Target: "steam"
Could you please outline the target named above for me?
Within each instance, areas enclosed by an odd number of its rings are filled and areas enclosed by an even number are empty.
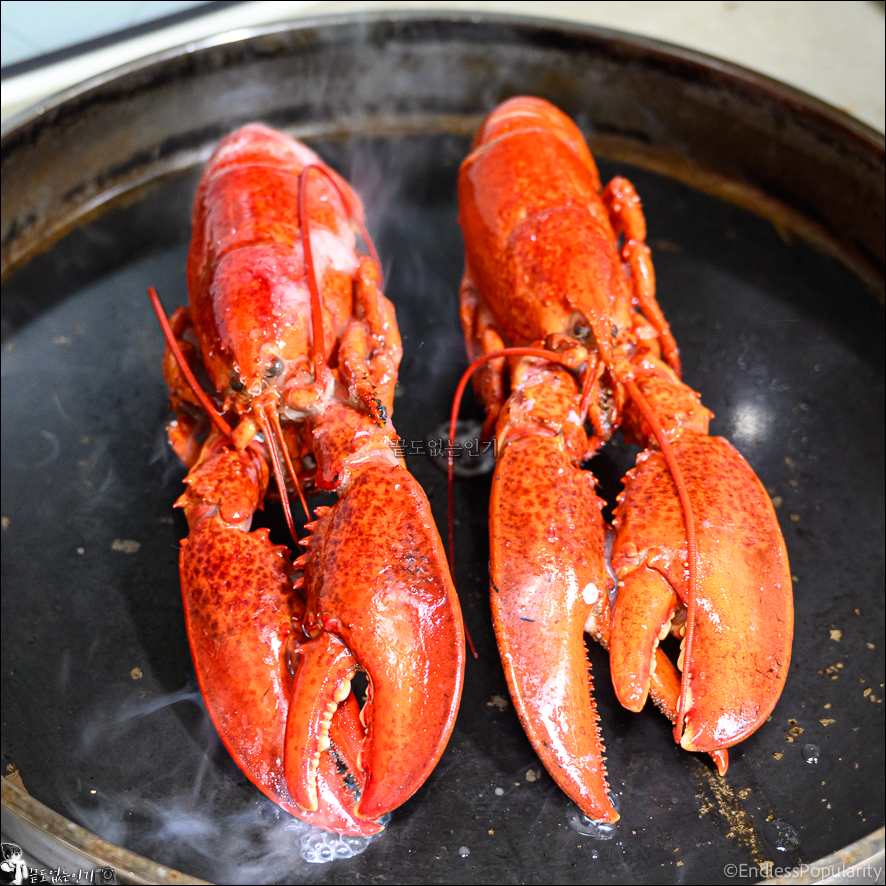
[[[81,781],[78,796],[90,798],[87,802],[72,798],[68,803],[70,815],[82,825],[112,843],[135,851],[158,863],[218,882],[237,884],[285,881],[309,882],[320,874],[317,866],[359,855],[378,837],[346,837],[325,832],[287,814],[243,778],[222,747],[196,686],[188,686],[159,698],[127,701],[114,710],[95,711],[83,729],[81,752],[85,765],[103,744],[126,745],[128,737],[141,728],[152,729],[144,721],[171,706],[193,706],[199,718],[193,738],[205,747],[195,775],[182,765],[132,787],[92,790]],[[240,782],[237,793],[252,795],[244,802],[231,803],[232,780]],[[230,777],[219,782],[219,766]],[[194,710],[180,712],[193,717]]]

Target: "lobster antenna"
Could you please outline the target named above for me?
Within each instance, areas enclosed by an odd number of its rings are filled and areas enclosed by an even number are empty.
[[[314,170],[323,170],[319,166],[312,164],[304,167],[299,181],[298,200],[299,224],[299,236],[303,250],[307,280],[311,298],[312,352],[312,360],[315,372],[315,379],[319,381],[321,376],[326,376],[328,369],[323,351],[325,346],[321,300],[313,261],[308,220],[306,209],[307,183],[310,172]]]
[[[286,467],[294,484],[307,519],[310,522],[311,516],[294,468],[291,459],[288,448],[285,444],[282,427],[281,426],[278,413],[275,408],[267,415],[273,428],[274,436],[283,454]],[[281,495],[286,499],[285,491],[281,489]],[[292,538],[296,539],[295,534]]]
[[[172,352],[180,369],[193,392],[200,402],[209,417],[223,435],[230,439],[233,433],[231,428],[222,416],[218,414],[217,409],[205,393],[193,374],[177,342],[157,292],[153,287],[148,287],[148,294],[164,335],[167,345]]]
[[[317,377],[326,374],[327,367],[323,350],[325,342],[322,319],[322,304],[318,287],[310,242],[310,232],[306,207],[308,175],[314,171],[321,173],[332,186],[345,206],[349,207],[349,202],[330,170],[321,165],[310,164],[303,167],[299,183],[298,200],[299,224],[299,234],[303,250],[309,289],[311,295],[312,357]],[[361,220],[352,211],[349,216],[357,226],[369,250],[378,272],[379,277],[378,288],[383,289],[384,282],[382,269],[376,248]]]
[[[674,452],[648,402],[634,381],[628,378],[624,380],[625,386],[651,429],[660,447],[677,490],[681,503],[686,529],[688,556],[689,588],[689,599],[687,607],[685,642],[683,657],[684,664],[681,676],[681,691],[679,697],[674,729],[675,742],[680,743],[683,731],[688,683],[687,675],[690,668],[695,627],[697,560],[697,552],[695,526],[695,519],[685,482]]]
[[[263,404],[259,403],[254,408],[254,414],[265,436],[268,450],[272,462],[273,472],[278,485],[287,523],[291,536],[295,541],[298,537],[295,528],[285,484],[284,474],[280,461],[278,446],[285,451],[285,447],[282,440],[277,438],[273,424]]]

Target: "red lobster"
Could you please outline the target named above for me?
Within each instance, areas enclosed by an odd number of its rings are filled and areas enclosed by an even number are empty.
[[[674,723],[675,739],[687,750],[711,752],[722,774],[727,766],[726,748],[747,737],[768,717],[782,690],[790,659],[793,617],[791,583],[785,547],[769,497],[748,464],[725,439],[707,436],[710,415],[696,392],[681,382],[678,348],[658,304],[640,200],[628,180],[616,177],[604,189],[581,133],[565,115],[542,99],[522,97],[503,102],[484,122],[459,175],[460,220],[466,247],[466,269],[461,289],[461,318],[472,366],[463,378],[457,401],[472,370],[480,369],[474,387],[488,410],[484,435],[496,434],[498,454],[490,503],[492,616],[513,703],[537,753],[561,788],[593,819],[612,822],[619,818],[610,801],[583,637],[586,630],[609,649],[613,684],[621,704],[637,712],[650,695]],[[615,515],[609,572],[606,554],[607,532],[591,474],[579,468],[620,426],[627,439],[646,448],[626,478]],[[671,631],[682,639],[679,677],[658,643]],[[617,579],[617,594],[610,612],[610,594]]]
[[[463,682],[464,634],[460,609],[427,498],[395,454],[396,434],[390,420],[401,345],[393,307],[380,291],[378,262],[362,225],[363,207],[349,185],[306,147],[266,127],[252,124],[223,139],[203,173],[196,196],[187,272],[190,304],[173,315],[171,329],[151,291],[168,339],[164,371],[171,393],[170,442],[190,469],[179,501],[191,531],[181,545],[180,567],[187,628],[199,683],[213,722],[235,761],[260,790],[292,814],[328,830],[364,836],[381,830],[376,820],[401,804],[421,786],[444,751],[455,720]],[[271,543],[267,528],[249,532],[254,511],[262,506],[272,471],[292,535],[296,535],[288,499],[307,483],[339,493],[337,504],[316,509],[303,555],[292,561],[287,548]],[[370,691],[362,712],[349,684],[358,668],[366,672]],[[360,228],[374,257],[357,254],[353,220]]]

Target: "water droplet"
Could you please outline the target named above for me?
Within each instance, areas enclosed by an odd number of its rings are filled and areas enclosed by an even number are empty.
[[[800,837],[796,830],[790,825],[781,821],[775,821],[770,826],[771,838],[777,850],[782,852],[796,850],[800,843]]]
[[[461,846],[458,850],[459,856],[463,858],[468,857],[470,853],[469,847],[465,846]]]
[[[819,747],[813,744],[803,745],[802,752],[803,759],[808,763],[813,764],[819,762],[821,751]]]

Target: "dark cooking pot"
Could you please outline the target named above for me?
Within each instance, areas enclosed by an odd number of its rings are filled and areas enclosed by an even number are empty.
[[[515,18],[410,13],[310,20],[210,40],[143,60],[68,91],[10,122],[2,142],[3,402],[3,753],[8,772],[17,771],[33,800],[4,784],[4,831],[39,837],[44,862],[110,864],[144,882],[184,881],[169,868],[224,882],[287,881],[338,882],[729,882],[807,863],[847,847],[865,862],[882,849],[883,818],[883,286],[884,258],[883,139],[866,126],[779,83],[686,50],[598,29]],[[503,98],[536,93],[556,103],[584,129],[604,175],[627,174],[643,197],[662,304],[682,349],[686,377],[719,417],[711,430],[733,438],[776,499],[795,578],[796,644],[787,687],[769,722],[732,752],[728,778],[718,779],[707,760],[676,749],[667,723],[654,712],[630,715],[614,701],[603,654],[590,650],[610,778],[623,817],[608,840],[592,835],[537,761],[510,705],[489,622],[486,529],[488,476],[458,481],[456,582],[480,659],[468,663],[462,708],[450,746],[425,787],[392,816],[387,832],[354,857],[316,868],[302,860],[315,839],[258,794],[222,750],[195,690],[177,583],[177,543],[186,530],[171,510],[182,475],[162,440],[167,397],[160,369],[163,343],[143,292],[154,284],[170,307],[183,302],[190,205],[200,166],[225,132],[258,119],[306,140],[354,183],[365,200],[405,342],[396,427],[406,440],[423,441],[441,425],[465,358],[456,311],[462,252],[453,194],[458,165],[482,116]],[[613,442],[591,465],[612,500],[636,450]],[[443,522],[445,478],[425,455],[408,458]],[[61,815],[115,845],[90,838]]]

